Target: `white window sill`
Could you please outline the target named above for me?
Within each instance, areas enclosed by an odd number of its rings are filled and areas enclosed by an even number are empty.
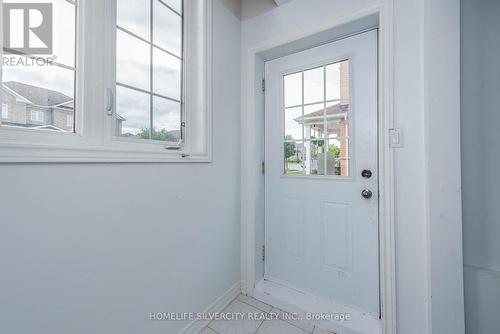
[[[8,144],[2,143],[0,146],[0,163],[4,164],[7,163],[144,163],[189,162],[191,163],[196,162],[205,163],[212,162],[212,158],[210,153],[204,154],[195,154],[184,151],[170,151],[163,149],[165,151],[154,150],[146,151],[112,147],[94,146],[72,146],[50,145],[26,144]]]

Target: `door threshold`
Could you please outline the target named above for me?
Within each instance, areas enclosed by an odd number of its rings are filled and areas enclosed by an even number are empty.
[[[296,313],[300,316],[304,316],[308,313],[317,316],[322,315],[326,316],[335,315],[349,315],[349,320],[330,320],[312,319],[307,321],[321,328],[340,334],[382,334],[382,324],[380,320],[375,318],[371,314],[360,311],[347,306],[328,301],[323,300],[317,297],[301,292],[282,284],[276,283],[266,279],[262,279],[256,286],[254,290],[253,297],[256,299],[290,313]]]

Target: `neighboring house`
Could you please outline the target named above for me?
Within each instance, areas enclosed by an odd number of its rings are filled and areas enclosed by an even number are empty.
[[[47,129],[71,132],[74,126],[74,99],[62,93],[53,90],[12,81],[2,83],[2,111],[1,120],[3,125],[19,127],[42,129]]]
[[[10,81],[2,83],[2,101],[1,124],[6,126],[30,128],[35,129],[46,129],[59,131],[72,132],[74,128],[75,116],[75,106],[74,99],[60,92],[19,82]],[[122,124],[125,120],[122,116],[117,114],[116,121],[117,136],[121,136]]]

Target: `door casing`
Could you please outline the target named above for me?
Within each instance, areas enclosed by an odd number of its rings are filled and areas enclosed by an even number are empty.
[[[380,205],[379,215],[380,265],[381,322],[384,334],[395,334],[397,328],[395,271],[394,190],[394,163],[393,150],[389,142],[389,131],[394,128],[393,105],[394,98],[393,85],[394,66],[393,61],[393,0],[389,0],[382,4],[338,16],[320,26],[298,32],[290,32],[275,39],[254,45],[244,50],[243,76],[242,135],[242,245],[242,292],[252,296],[256,284],[255,269],[256,258],[258,253],[255,230],[257,222],[256,205],[258,196],[263,196],[256,190],[260,172],[256,167],[261,165],[261,157],[256,154],[255,146],[257,142],[256,133],[259,126],[256,121],[256,114],[263,111],[263,106],[257,106],[263,74],[258,72],[259,65],[273,58],[265,58],[270,54],[276,54],[275,49],[286,46],[292,41],[303,41],[310,38],[312,43],[309,47],[319,46],[316,35],[374,15],[378,16],[379,40],[379,84],[378,101],[379,117],[378,121]],[[331,42],[349,36],[345,35],[335,37],[326,42]],[[358,30],[348,35],[362,32]]]

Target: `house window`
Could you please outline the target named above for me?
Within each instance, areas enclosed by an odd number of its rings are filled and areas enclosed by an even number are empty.
[[[37,110],[33,110],[32,112],[31,110],[31,121],[36,122],[44,122],[44,112],[42,111]]]
[[[96,1],[64,0],[45,0],[53,5],[53,53],[49,55],[11,54],[4,52],[4,57],[16,59],[2,62],[2,102],[8,97],[16,100],[15,112],[21,116],[15,118],[13,107],[9,112],[9,122],[0,126],[0,162],[33,161],[79,161],[128,162],[211,161],[211,78],[212,0],[150,0],[146,1],[126,0]],[[32,109],[46,113],[42,128],[40,122],[42,115],[30,114]],[[32,65],[41,59],[49,59],[51,63],[46,66]],[[19,65],[19,59],[31,61],[32,66]],[[5,27],[0,24],[0,35]],[[5,13],[7,1],[2,4]]]
[[[8,104],[4,103],[2,103],[2,107],[1,118],[4,119],[8,119],[9,117],[9,115]]]
[[[181,137],[182,78],[183,58],[183,0],[155,0],[144,2],[140,2],[133,0],[117,0],[117,32],[116,95],[117,105],[116,114],[121,120],[121,125],[115,133],[119,136],[134,139],[144,139],[177,143]]]

